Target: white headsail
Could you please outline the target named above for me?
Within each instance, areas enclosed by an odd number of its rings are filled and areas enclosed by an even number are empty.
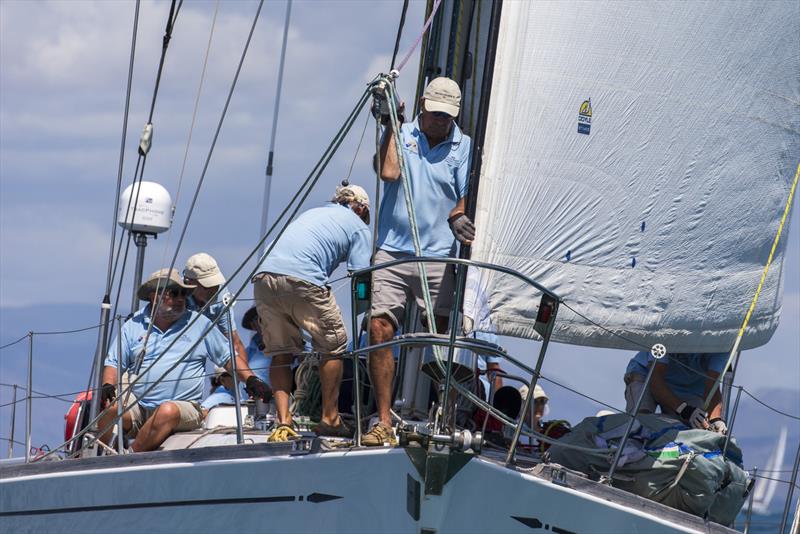
[[[612,334],[608,330],[648,346],[657,339],[673,352],[729,350],[756,288],[800,159],[800,2],[663,2],[615,1],[571,2],[504,2],[479,190],[473,259],[512,267],[549,287],[589,321],[562,306],[553,339],[560,342],[634,349],[637,345]],[[495,273],[483,273],[478,287],[489,301],[491,328],[504,335],[532,337],[537,300],[517,280]],[[778,325],[782,290],[782,242],[742,345],[750,349],[767,342]],[[467,306],[464,313],[474,317],[477,311]],[[468,294],[465,302],[480,300]]]

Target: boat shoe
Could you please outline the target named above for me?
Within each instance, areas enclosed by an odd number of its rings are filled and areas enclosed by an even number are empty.
[[[362,436],[361,443],[364,446],[382,446],[386,445],[393,446],[397,446],[397,440],[393,429],[386,426],[380,423],[377,423],[372,426],[371,430]]]
[[[329,425],[321,421],[313,430],[318,436],[344,438],[353,438],[353,430],[346,426],[340,416],[337,426]]]
[[[267,440],[267,442],[286,442],[300,437],[298,433],[292,429],[291,425],[285,424],[280,424],[272,433]]]

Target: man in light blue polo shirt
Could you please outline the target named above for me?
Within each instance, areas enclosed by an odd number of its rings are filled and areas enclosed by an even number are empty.
[[[185,283],[176,270],[163,269],[154,273],[138,290],[139,299],[150,302],[123,325],[119,338],[111,343],[103,372],[102,396],[105,412],[99,423],[100,428],[109,427],[116,414],[116,376],[118,367],[138,376],[131,394],[124,394],[124,406],[134,405],[123,416],[123,430],[136,439],[132,448],[135,452],[154,450],[173,432],[195,429],[201,425],[204,414],[199,402],[202,396],[206,359],[231,371],[229,341],[206,317],[186,309],[186,300],[194,286]],[[271,398],[270,388],[255,376],[243,358],[236,362],[241,381],[246,382],[248,392],[267,401]],[[111,433],[110,428],[101,438],[107,444]]]
[[[401,181],[401,168],[392,127],[388,129],[381,146],[381,178],[384,182],[384,194],[379,213],[376,264],[416,255],[403,188],[408,188],[413,201],[421,253],[422,257],[446,257],[455,255],[457,238],[462,244],[469,245],[474,237],[474,226],[464,212],[470,166],[471,141],[454,122],[460,111],[461,93],[457,83],[449,78],[439,77],[429,83],[420,101],[420,114],[414,121],[400,126],[400,146],[408,175]],[[370,343],[374,345],[392,340],[401,325],[407,302],[413,299],[424,309],[422,284],[416,263],[408,263],[375,271],[372,281]],[[372,446],[395,443],[390,410],[392,400],[391,396],[395,365],[390,348],[371,352],[369,366],[380,421],[362,439],[363,445]],[[453,283],[451,270],[444,264],[431,263],[425,266],[433,310],[427,310],[428,320],[435,320],[438,332],[444,332],[452,303]]]
[[[727,426],[721,416],[722,408],[720,390],[714,392],[707,412],[702,409],[707,397],[717,378],[723,371],[728,358],[727,353],[670,353],[656,363],[649,389],[645,394],[640,410],[643,413],[654,413],[657,404],[661,407],[662,413],[675,415],[694,428],[713,430],[723,434],[727,432]],[[649,352],[639,352],[629,361],[624,378],[626,385],[625,395],[627,412],[632,413],[643,386],[649,367],[655,360]]]
[[[254,293],[266,355],[271,356],[270,379],[273,388],[278,426],[268,441],[285,441],[298,435],[293,431],[289,402],[291,383],[291,365],[294,355],[302,353],[304,348],[302,330],[310,334],[313,350],[321,354],[319,373],[322,390],[322,419],[316,430],[319,435],[349,437],[352,431],[344,425],[338,411],[338,398],[343,366],[338,356],[346,350],[347,336],[340,309],[328,284],[330,275],[345,260],[350,271],[369,266],[371,250],[371,238],[369,230],[369,198],[364,189],[354,184],[337,188],[334,198],[327,205],[304,212],[288,226],[267,257],[263,259],[254,280]]]

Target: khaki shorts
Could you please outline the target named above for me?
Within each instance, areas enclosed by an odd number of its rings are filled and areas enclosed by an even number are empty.
[[[329,287],[322,287],[291,276],[269,273],[259,273],[254,279],[254,293],[266,355],[303,353],[304,347],[301,330],[305,330],[311,335],[313,349],[323,354],[338,354],[345,351],[347,343],[347,336],[341,312]]]
[[[164,402],[170,402],[178,407],[180,414],[180,420],[178,426],[174,429],[177,432],[193,430],[199,428],[202,424],[204,418],[202,409],[200,403],[193,401],[170,400]],[[157,408],[146,408],[137,402],[129,411],[132,425],[127,435],[131,438],[135,438],[138,433],[145,422],[153,415]]]
[[[373,318],[383,316],[389,319],[397,330],[400,326],[404,318],[407,302],[414,299],[421,310],[425,309],[423,293],[418,263],[407,263],[373,271],[371,302],[371,314]],[[427,263],[425,267],[432,303],[437,316],[449,316],[453,304],[454,278],[452,267],[445,263]],[[375,265],[413,256],[412,254],[378,250],[375,257]]]

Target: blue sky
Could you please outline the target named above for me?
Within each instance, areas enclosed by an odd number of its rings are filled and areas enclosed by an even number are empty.
[[[0,8],[0,344],[14,340],[36,324],[17,331],[7,319],[13,312],[33,305],[92,305],[103,296],[113,206],[133,10],[133,2],[35,2],[2,0]],[[270,211],[275,216],[313,165],[370,79],[388,68],[401,2],[294,2]],[[189,255],[202,250],[215,256],[227,274],[236,268],[258,239],[264,176],[285,2],[266,2],[178,261],[180,266]],[[179,17],[167,59],[155,113],[155,133],[144,179],[164,184],[176,201],[175,231],[182,225],[255,9],[256,1],[221,2],[199,112],[179,193],[179,177],[215,3],[187,1]],[[796,212],[790,225],[782,324],[768,345],[745,353],[738,381],[753,390],[777,387],[798,390],[800,375],[800,232]],[[562,346],[553,347],[543,372],[614,405],[622,406],[622,375],[629,353]],[[149,106],[168,3],[144,1],[142,5],[124,176],[126,184],[132,179],[136,143]],[[374,144],[374,125],[363,114],[305,206],[313,206],[326,200],[356,158],[351,181],[375,190],[370,161]],[[150,242],[145,263],[145,274],[163,266],[173,254],[178,232],[174,231]],[[422,26],[424,2],[412,2],[400,54],[406,51]],[[37,385],[40,390],[59,393],[81,388],[60,378],[56,367]],[[399,92],[411,101],[418,67],[416,53],[399,80]],[[64,306],[57,306],[45,322],[68,329],[82,327]],[[22,383],[25,375],[0,352],[0,381]],[[537,344],[513,341],[508,348],[530,362]],[[84,367],[94,348],[89,335],[84,353],[76,367]],[[335,285],[339,302],[347,302],[347,286]],[[131,288],[122,290],[123,311],[127,312]],[[366,133],[360,152],[355,151],[365,123]],[[8,392],[0,390],[0,399],[8,401]],[[248,305],[237,307],[240,316]]]

